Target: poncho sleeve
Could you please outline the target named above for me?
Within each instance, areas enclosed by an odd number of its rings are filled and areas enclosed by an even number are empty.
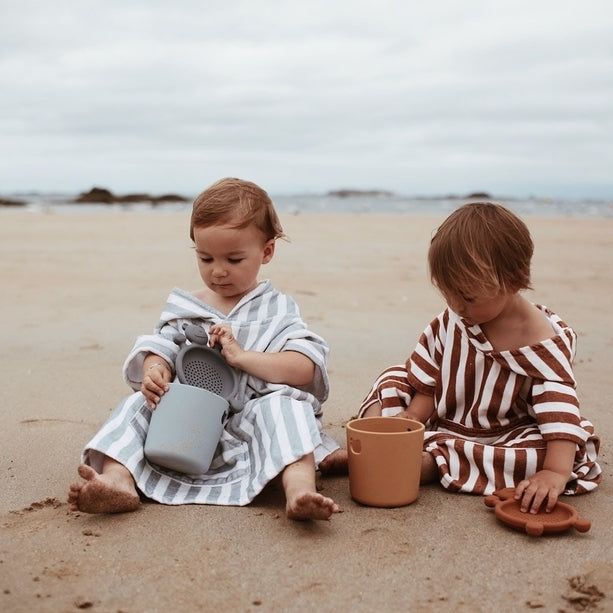
[[[441,360],[443,352],[443,335],[440,333],[448,323],[448,312],[445,311],[430,323],[421,335],[415,348],[406,363],[408,384],[419,392],[430,396],[434,395],[441,368]]]
[[[329,349],[324,339],[309,330],[301,317],[297,303],[289,296],[279,292],[266,280],[239,303],[227,317],[204,304],[190,293],[178,288],[172,290],[153,333],[139,336],[124,363],[123,370],[124,380],[135,390],[139,390],[142,382],[142,367],[145,357],[150,353],[158,355],[169,363],[173,369],[180,347],[176,339],[181,334],[183,323],[195,323],[203,326],[207,332],[213,324],[221,323],[230,325],[237,342],[246,350],[266,352],[295,351],[305,354],[315,365],[315,374],[311,383],[298,389],[313,395],[320,403],[327,399],[329,392],[329,383],[326,364]],[[288,386],[272,384],[242,373],[240,379],[238,395],[244,398],[269,393]],[[237,396],[237,405],[242,402]]]

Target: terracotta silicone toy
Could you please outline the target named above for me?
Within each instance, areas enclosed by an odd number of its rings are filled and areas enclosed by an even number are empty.
[[[378,507],[395,507],[407,505],[415,501],[419,497],[420,472],[424,431],[424,424],[410,419],[392,419],[388,417],[367,417],[350,420],[346,425],[349,481],[351,498],[362,504]]]
[[[580,532],[587,532],[591,526],[590,520],[579,517],[578,512],[572,506],[558,501],[552,511],[548,513],[539,511],[536,515],[521,511],[519,502],[513,499],[514,488],[505,488],[485,497],[484,503],[489,507],[493,507],[496,517],[502,522],[517,530],[524,531],[531,536],[540,536],[544,534],[561,532],[573,527]]]

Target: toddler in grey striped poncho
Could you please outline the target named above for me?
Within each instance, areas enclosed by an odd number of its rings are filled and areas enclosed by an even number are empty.
[[[327,345],[322,338],[308,330],[293,299],[277,291],[269,281],[258,281],[259,268],[273,258],[276,240],[284,235],[272,203],[265,191],[252,183],[236,179],[222,179],[203,192],[194,202],[190,228],[203,287],[191,293],[177,288],[173,289],[153,334],[139,337],[124,364],[124,377],[136,392],[124,399],[86,447],[78,471],[83,480],[71,484],[68,497],[72,509],[95,513],[132,511],[139,507],[141,495],[166,504],[186,503],[244,505],[252,501],[268,482],[280,475],[286,498],[286,513],[292,519],[327,519],[341,510],[334,501],[316,491],[316,465],[339,446],[322,431],[321,406],[328,396]],[[174,364],[179,348],[174,338],[187,322],[205,327],[211,346],[219,345],[226,361],[239,372],[237,391],[230,400],[231,410],[209,470],[202,475],[186,475],[167,470],[148,462],[143,450],[151,413],[175,376]]]

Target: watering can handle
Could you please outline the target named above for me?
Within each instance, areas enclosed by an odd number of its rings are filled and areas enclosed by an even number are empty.
[[[208,336],[205,330],[200,325],[186,323],[183,326],[184,335],[183,340],[187,339],[193,344],[205,347],[208,345]],[[212,349],[221,355],[221,349],[222,349],[220,344],[216,344]]]
[[[200,345],[206,346],[208,341],[208,336],[204,329],[200,326],[193,324],[186,324],[182,327],[186,338],[192,343]]]

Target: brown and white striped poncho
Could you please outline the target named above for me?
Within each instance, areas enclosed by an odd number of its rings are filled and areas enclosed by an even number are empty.
[[[416,391],[434,396],[435,411],[426,424],[424,450],[433,454],[438,466],[441,484],[450,490],[484,495],[505,487],[513,487],[542,468],[548,440],[569,439],[578,445],[573,471],[565,494],[579,494],[595,489],[601,478],[601,469],[597,462],[599,440],[591,423],[580,416],[572,365],[576,347],[576,333],[545,306],[534,305],[545,313],[555,332],[554,336],[538,344],[507,351],[495,352],[478,325],[467,327],[458,315],[448,308],[427,327],[406,364],[388,368],[379,377],[360,408],[360,416],[373,403],[380,402],[384,415],[394,415],[407,407]]]

